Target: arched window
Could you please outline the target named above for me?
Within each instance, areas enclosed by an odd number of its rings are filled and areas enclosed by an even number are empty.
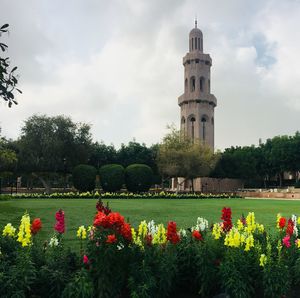
[[[200,38],[198,38],[198,45],[200,51],[201,49]]]
[[[185,124],[186,120],[185,122],[185,118],[186,117],[182,116],[181,121],[181,131],[184,132],[185,130]]]
[[[200,79],[200,91],[203,92],[204,92],[205,84],[205,79],[206,78],[202,77]]]
[[[191,137],[193,141],[195,137],[195,132],[194,134],[195,128],[195,124],[194,124],[196,120],[195,117],[191,117],[190,119],[191,125]]]
[[[202,129],[201,133],[203,142],[205,142],[206,141],[206,137],[207,123],[209,119],[208,118],[206,115],[203,115],[201,118],[201,131]]]
[[[197,49],[197,38],[195,38],[195,49]]]
[[[202,52],[203,50],[203,41],[201,37],[200,44],[201,45],[200,48]]]
[[[193,75],[190,79],[190,92],[194,92],[195,90],[195,78]]]
[[[194,39],[192,37],[192,51],[194,47]]]
[[[185,92],[187,92],[188,88],[188,80],[186,77],[185,82]]]

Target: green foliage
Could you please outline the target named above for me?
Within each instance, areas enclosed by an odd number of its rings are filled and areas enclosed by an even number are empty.
[[[288,266],[279,258],[275,259],[271,258],[267,263],[264,268],[263,281],[264,297],[283,297],[289,292],[290,286],[290,282],[289,271]]]
[[[255,251],[250,251],[246,253],[243,250],[237,249],[226,250],[224,257],[220,266],[220,270],[222,286],[231,297],[237,297],[241,298],[246,297],[253,297],[256,293],[259,297],[259,292],[260,288],[256,283],[261,281],[262,276],[259,270],[258,263],[257,261],[259,257]]]
[[[6,57],[1,55],[0,58],[0,97],[1,97],[7,102],[9,107],[11,108],[12,104],[17,104],[14,93],[15,90],[22,94],[21,90],[17,89],[16,87],[18,83],[18,79],[16,74],[14,73],[17,69],[17,67],[12,67],[14,68],[10,69],[10,62],[9,57]],[[1,37],[3,33],[8,33],[8,29],[9,25],[5,24],[0,27],[0,37]],[[7,51],[8,47],[6,44],[0,42],[0,49],[3,54]]]
[[[92,166],[91,166],[83,164],[76,166],[73,170],[73,176],[72,174],[74,187],[80,191],[91,191],[95,189],[95,183],[97,170]]]
[[[129,247],[123,245],[119,248],[117,244],[109,244],[103,243],[96,245],[100,238],[105,238],[107,235],[99,235],[99,237],[95,236],[94,240],[93,240],[88,243],[87,252],[90,264],[89,273],[94,285],[94,293],[96,293],[96,297],[102,298],[118,297],[122,297],[126,288],[128,276],[128,270],[132,255],[130,253]]]
[[[30,251],[21,247],[15,240],[9,237],[0,238],[1,255],[0,256],[0,297],[26,297],[32,289],[37,276],[36,274],[36,270],[30,256]]]
[[[124,170],[123,166],[116,164],[107,164],[109,165],[102,166],[100,169],[100,181],[102,189],[107,192],[114,192],[119,191],[122,187],[124,183]]]
[[[149,190],[152,184],[153,180],[153,172],[149,166],[142,164],[132,164],[125,169],[125,181],[128,191],[133,192],[144,192]]]
[[[92,281],[89,276],[88,271],[84,269],[82,269],[77,273],[75,274],[74,278],[70,280],[70,281],[66,286],[62,294],[62,298],[71,298],[75,297],[80,298],[90,298],[94,297],[94,290]]]
[[[192,181],[192,189],[193,187],[193,178],[199,177],[208,176],[213,169],[218,158],[209,147],[199,140],[193,140],[184,135],[179,131],[171,127],[171,131],[165,136],[163,141],[159,146],[157,158],[157,165],[163,177],[183,177]]]
[[[174,284],[176,280],[177,272],[177,254],[176,247],[169,245],[164,248],[155,246],[146,246],[142,252],[140,249],[133,250],[135,256],[130,267],[130,275],[128,285],[131,297],[169,297],[174,290]]]

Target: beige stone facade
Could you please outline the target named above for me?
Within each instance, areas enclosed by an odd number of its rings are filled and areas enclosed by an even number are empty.
[[[203,35],[200,29],[197,28],[197,21],[195,21],[195,28],[190,31],[189,38],[189,52],[183,57],[184,73],[184,93],[177,99],[181,110],[180,117],[180,128],[185,134],[193,139],[200,139],[214,150],[214,109],[217,105],[217,101],[215,97],[211,92],[210,69],[212,65],[212,60],[209,54],[203,53]]]

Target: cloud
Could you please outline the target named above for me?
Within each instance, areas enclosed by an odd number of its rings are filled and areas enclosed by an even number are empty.
[[[176,98],[183,93],[183,71],[182,58],[188,49],[188,34],[193,25],[193,17],[197,14],[199,26],[204,34],[204,50],[211,55],[213,61],[211,87],[219,102],[215,110],[216,138],[216,148],[224,148],[233,145],[244,145],[257,144],[260,137],[264,139],[280,134],[292,134],[299,128],[298,116],[300,93],[298,86],[300,66],[298,57],[300,42],[295,37],[295,31],[300,25],[300,1],[246,1],[230,0],[225,2],[215,1],[146,1],[128,0],[100,1],[92,0],[88,2],[80,0],[72,1],[11,1],[5,0],[0,14],[0,18],[11,24],[11,32],[8,41],[11,60],[20,67],[20,87],[24,93],[19,98],[19,105],[10,110],[0,103],[0,124],[3,134],[14,138],[18,136],[23,121],[34,113],[54,115],[61,114],[70,115],[73,120],[90,123],[95,140],[113,143],[118,146],[133,139],[150,144],[160,141],[166,131],[166,125],[173,122],[179,124],[179,109]]]

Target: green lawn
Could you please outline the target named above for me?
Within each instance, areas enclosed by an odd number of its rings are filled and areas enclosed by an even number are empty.
[[[276,216],[278,212],[285,216],[290,216],[292,213],[300,215],[300,201],[268,200],[234,199],[218,199],[190,200],[145,199],[141,200],[128,199],[118,200],[108,200],[112,210],[120,212],[126,219],[129,218],[131,224],[136,227],[141,220],[155,220],[155,222],[167,224],[168,221],[173,220],[177,222],[179,227],[189,227],[194,224],[198,216],[202,216],[209,220],[209,223],[220,221],[221,210],[224,206],[231,207],[235,221],[243,212],[246,216],[249,211],[254,211],[258,222],[263,223],[267,229],[271,229],[275,226]],[[43,223],[43,229],[38,237],[41,239],[48,239],[53,233],[53,227],[55,223],[55,212],[61,207],[65,212],[67,231],[65,237],[66,241],[71,245],[76,244],[69,241],[75,239],[78,226],[92,224],[94,215],[96,211],[95,206],[97,200],[87,199],[25,199],[18,199],[6,201],[0,201],[0,229],[2,229],[6,223],[10,222],[17,228],[22,215],[27,209],[32,219],[35,217],[40,217]]]

